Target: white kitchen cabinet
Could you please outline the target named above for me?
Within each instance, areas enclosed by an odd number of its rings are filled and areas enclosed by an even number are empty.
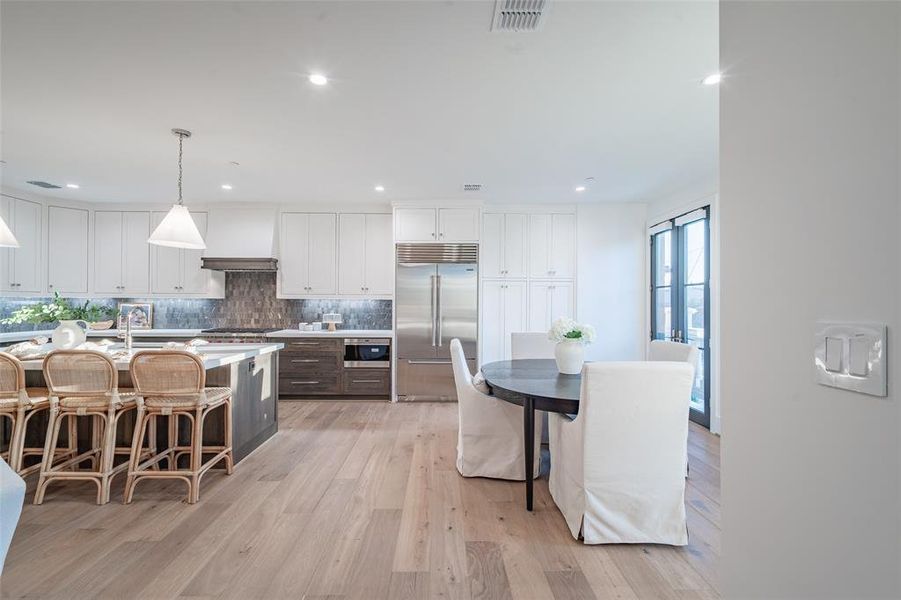
[[[574,295],[572,282],[548,281],[531,281],[529,288],[529,331],[545,331],[549,330],[553,321],[560,317],[574,318]]]
[[[150,290],[150,247],[147,241],[150,231],[150,212],[96,211],[94,215],[94,292],[116,296],[137,295],[146,295]]]
[[[0,214],[21,245],[17,248],[0,248],[0,291],[39,293],[41,288],[40,271],[41,205],[25,200],[3,197],[0,201]]]
[[[210,271],[201,269],[202,250],[191,250],[153,245],[150,250],[151,258],[151,289],[153,293],[169,296],[187,294],[198,295],[211,293],[212,279]],[[190,212],[192,217],[202,237],[206,235],[207,212]],[[166,213],[154,212],[151,216],[151,231],[161,222]]]
[[[335,294],[337,290],[337,219],[334,213],[284,213],[281,218],[279,270],[280,286],[280,294],[284,296],[297,296]]]
[[[529,221],[529,276],[537,278],[560,279],[573,279],[575,274],[575,214],[556,213],[554,214],[531,214]]]
[[[526,214],[511,213],[507,214],[493,213],[486,213],[483,218],[483,230],[480,248],[481,257],[480,261],[482,276],[486,278],[525,278],[527,274],[528,240],[527,236],[528,218]]]
[[[464,208],[438,208],[438,242],[479,242],[479,209],[474,207]]]
[[[391,216],[387,214],[340,214],[339,231],[338,293],[342,295],[368,296],[375,295],[390,295],[393,290],[393,247],[391,233]]]
[[[48,209],[48,248],[47,283],[48,291],[63,294],[88,293],[88,261],[89,215],[88,210],[51,206]]]
[[[469,242],[479,242],[480,212],[477,207],[445,208],[420,208],[402,207],[395,209],[395,240],[399,242],[433,242],[437,241],[446,243]]]
[[[395,213],[395,239],[400,242],[430,242],[437,241],[437,210],[433,208],[396,208]]]
[[[501,360],[509,360],[511,356],[511,336],[513,332],[527,331],[527,283],[522,281],[484,280],[482,284],[481,312],[482,316],[482,337],[481,364]]]

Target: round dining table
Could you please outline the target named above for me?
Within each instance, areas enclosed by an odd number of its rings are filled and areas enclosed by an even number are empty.
[[[494,396],[500,399],[523,407],[524,454],[525,458],[526,508],[531,512],[533,508],[533,489],[535,421],[535,410],[574,415],[578,413],[581,382],[581,374],[571,375],[561,374],[557,368],[556,361],[552,359],[519,359],[515,360],[492,362],[482,366],[481,371]]]

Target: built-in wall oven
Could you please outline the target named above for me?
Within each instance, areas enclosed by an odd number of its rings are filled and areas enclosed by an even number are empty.
[[[391,358],[391,338],[344,338],[344,368],[376,368],[389,369]]]

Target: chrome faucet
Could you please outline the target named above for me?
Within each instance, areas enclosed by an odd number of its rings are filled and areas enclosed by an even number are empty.
[[[124,338],[124,342],[125,350],[130,352],[132,349],[133,340],[132,333],[132,316],[135,311],[138,310],[138,307],[133,307],[127,314],[125,318],[126,322]]]

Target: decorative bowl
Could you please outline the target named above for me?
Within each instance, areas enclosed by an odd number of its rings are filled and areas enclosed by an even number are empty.
[[[108,321],[93,322],[88,325],[91,330],[106,330],[111,328],[114,323],[114,320],[106,320]]]

